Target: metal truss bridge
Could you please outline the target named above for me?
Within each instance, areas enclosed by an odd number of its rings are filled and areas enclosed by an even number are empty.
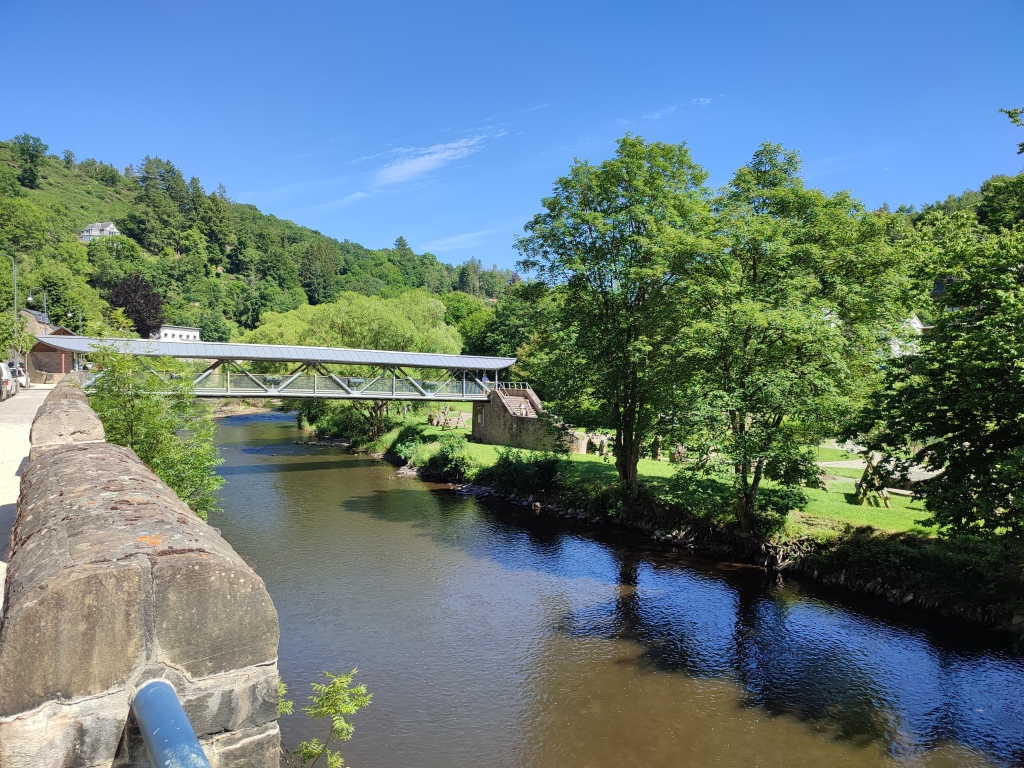
[[[77,336],[45,335],[38,338],[39,343],[58,351],[84,355],[107,349],[140,357],[190,359],[208,362],[206,368],[194,374],[192,385],[196,396],[207,398],[295,398],[436,401],[486,401],[493,390],[499,387],[499,374],[516,362],[515,358],[278,345],[205,342],[177,342],[152,340],[95,338]],[[274,367],[286,372],[268,374],[254,369]],[[345,375],[331,370],[327,366],[344,366]],[[359,376],[346,372],[353,367],[365,369]],[[151,369],[156,375],[167,375]]]

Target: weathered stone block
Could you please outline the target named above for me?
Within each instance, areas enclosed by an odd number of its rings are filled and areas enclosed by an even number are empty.
[[[143,620],[144,593],[143,578],[148,578],[148,564],[134,560],[63,570],[33,589],[22,593],[8,605],[0,635],[0,717],[15,715],[54,700],[69,700],[98,694],[126,683],[135,667],[144,660],[145,644]],[[19,562],[12,562],[12,578],[17,578]]]
[[[201,558],[188,554],[154,558],[153,571],[155,594],[156,637],[161,658],[192,676],[204,676],[271,661],[277,657],[278,625],[273,606],[261,580],[240,560],[232,561],[218,557]]]
[[[130,706],[130,692],[125,688],[110,694],[73,701],[55,701],[11,719],[0,719],[0,766],[7,768],[64,768],[72,766],[79,768],[109,768],[123,733]]]
[[[105,438],[103,426],[99,418],[86,402],[76,399],[63,399],[52,403],[47,400],[37,413],[31,428],[30,439],[34,448],[44,448],[48,446],[75,443],[102,442]]]
[[[199,740],[211,764],[211,768],[278,768],[280,764],[280,733],[276,720],[260,728],[242,732],[230,732]]]

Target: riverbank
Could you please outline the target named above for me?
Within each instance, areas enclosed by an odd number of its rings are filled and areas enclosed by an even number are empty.
[[[805,509],[790,513],[782,529],[762,539],[746,536],[725,521],[696,517],[666,500],[663,492],[676,467],[665,462],[642,460],[639,473],[643,492],[637,502],[611,494],[615,469],[608,458],[590,455],[559,459],[530,451],[514,452],[519,464],[495,475],[502,453],[498,447],[465,442],[461,448],[469,462],[460,463],[457,473],[446,470],[441,441],[443,433],[465,438],[467,430],[442,430],[425,424],[405,424],[364,447],[374,455],[429,479],[448,482],[463,493],[481,498],[500,498],[533,508],[536,513],[580,520],[597,525],[613,524],[637,530],[670,549],[707,554],[756,565],[776,573],[795,574],[858,593],[1024,636],[1024,546],[1007,540],[943,539],[918,523],[927,512],[910,498],[893,496],[889,510],[876,499],[866,506],[854,503],[852,482],[836,482],[827,489],[802,489],[809,499]]]

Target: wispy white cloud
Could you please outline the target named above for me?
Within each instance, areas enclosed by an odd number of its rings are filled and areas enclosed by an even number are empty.
[[[527,113],[539,110],[550,106],[550,104],[546,103],[544,104],[537,105],[521,110],[521,113]]]
[[[647,120],[656,120],[668,115],[676,111],[677,107],[672,105],[650,113],[644,114],[642,117]]]
[[[455,160],[463,158],[481,149],[483,135],[461,139],[453,142],[437,144],[424,148],[400,148],[392,151],[400,157],[379,169],[374,176],[374,184],[381,186],[409,181],[439,168]]]
[[[358,191],[324,203],[304,207],[303,210],[319,211],[332,209],[342,207],[359,200],[368,197],[368,193],[364,191]]]
[[[708,97],[699,97],[691,100],[691,104],[697,106],[705,106],[711,103],[712,98]]]
[[[486,236],[494,233],[499,230],[489,229],[475,232],[466,233],[442,238],[426,243],[423,247],[429,251],[437,251],[441,252],[445,251],[463,249],[477,246],[481,244]]]

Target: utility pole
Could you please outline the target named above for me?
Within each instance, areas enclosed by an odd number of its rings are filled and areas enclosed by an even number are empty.
[[[12,265],[13,295],[13,308],[12,345],[14,353],[14,360],[16,367],[20,362],[19,354],[17,346],[18,316],[17,271],[17,264],[15,259],[8,251],[3,254],[11,261]]]

